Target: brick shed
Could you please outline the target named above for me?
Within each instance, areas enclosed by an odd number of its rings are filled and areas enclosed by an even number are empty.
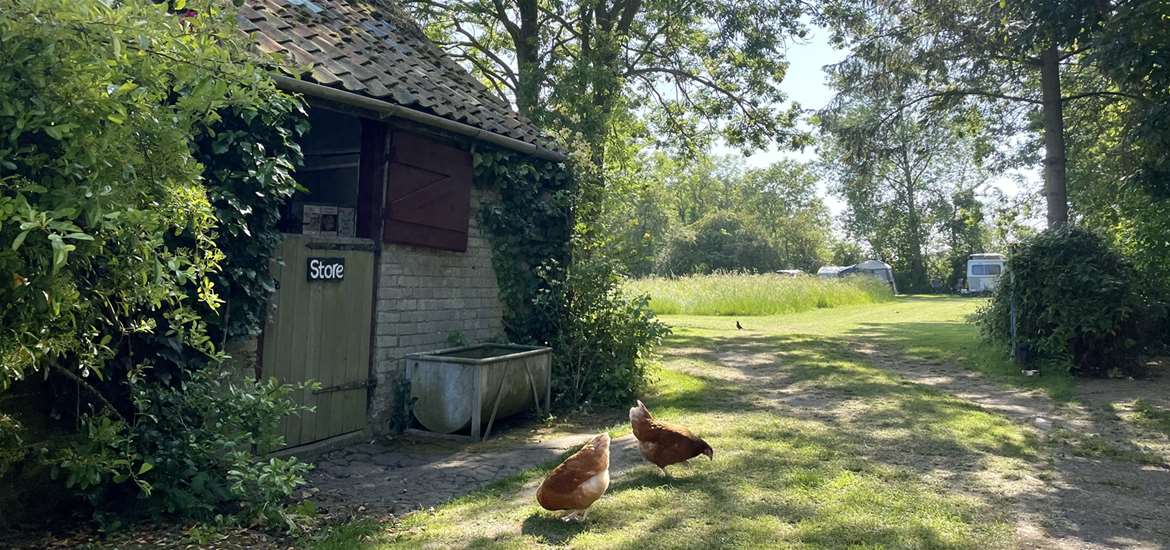
[[[291,382],[318,379],[323,387],[303,392],[302,401],[317,407],[316,412],[286,421],[285,431],[290,447],[331,440],[349,434],[386,433],[399,406],[397,392],[406,354],[446,347],[455,342],[473,343],[503,338],[502,312],[489,241],[478,229],[478,209],[493,198],[472,186],[472,148],[498,147],[549,160],[565,160],[552,142],[432,44],[398,6],[384,0],[246,0],[240,11],[239,24],[264,52],[284,54],[295,66],[311,68],[297,78],[277,76],[280,87],[307,96],[311,129],[302,143],[306,161],[296,178],[308,190],[294,198],[283,218],[284,241],[276,273],[279,284],[259,346],[261,374]]]

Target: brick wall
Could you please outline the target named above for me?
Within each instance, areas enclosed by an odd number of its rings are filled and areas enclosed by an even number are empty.
[[[383,434],[389,432],[391,419],[398,406],[395,400],[406,354],[449,347],[451,333],[459,333],[467,344],[503,338],[502,310],[495,273],[491,263],[491,249],[486,237],[479,231],[478,218],[479,203],[490,197],[473,188],[467,252],[456,252],[385,243],[381,254],[375,308],[374,374],[376,383],[369,406],[370,428],[374,433]]]

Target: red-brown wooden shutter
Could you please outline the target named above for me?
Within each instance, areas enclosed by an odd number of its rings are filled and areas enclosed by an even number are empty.
[[[384,214],[383,238],[385,242],[406,244],[457,251],[466,251],[472,179],[472,156],[467,151],[413,134],[399,131],[393,134],[388,169]]]

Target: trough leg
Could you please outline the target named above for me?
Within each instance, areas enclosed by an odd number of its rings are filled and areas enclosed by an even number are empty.
[[[474,367],[477,371],[474,380],[472,402],[472,415],[471,436],[474,441],[481,441],[482,409],[484,387],[486,386],[486,370],[480,367]]]
[[[534,401],[534,405],[536,410],[536,415],[538,419],[543,418],[541,412],[541,405],[537,388],[535,384],[535,378],[532,374],[528,359],[526,360],[524,366],[526,377],[531,389]]]
[[[505,371],[501,377],[500,383],[497,389],[497,394],[487,426],[482,439],[485,440],[490,436],[495,419],[497,415],[499,405],[502,398],[504,384],[507,378],[508,371]]]
[[[545,409],[551,416],[551,381],[552,377],[551,368],[551,359],[546,356],[545,362],[546,364],[546,386]]]

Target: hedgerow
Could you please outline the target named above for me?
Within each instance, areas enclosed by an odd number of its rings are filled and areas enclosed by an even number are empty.
[[[277,207],[297,189],[290,172],[301,157],[294,141],[305,126],[301,102],[276,90],[267,61],[254,56],[228,2],[200,2],[196,14],[146,2],[107,3],[96,0],[17,0],[0,10],[0,392],[16,384],[41,388],[45,408],[20,412],[54,417],[74,434],[39,454],[69,491],[87,498],[97,512],[205,516],[235,512],[250,521],[282,520],[278,502],[301,482],[305,466],[293,460],[260,460],[259,455],[280,444],[275,428],[280,418],[298,410],[287,397],[292,389],[272,381],[255,381],[232,369],[223,347],[231,338],[259,331],[263,304],[273,285],[267,268],[276,240]],[[31,445],[31,439],[5,436],[4,444]]]

